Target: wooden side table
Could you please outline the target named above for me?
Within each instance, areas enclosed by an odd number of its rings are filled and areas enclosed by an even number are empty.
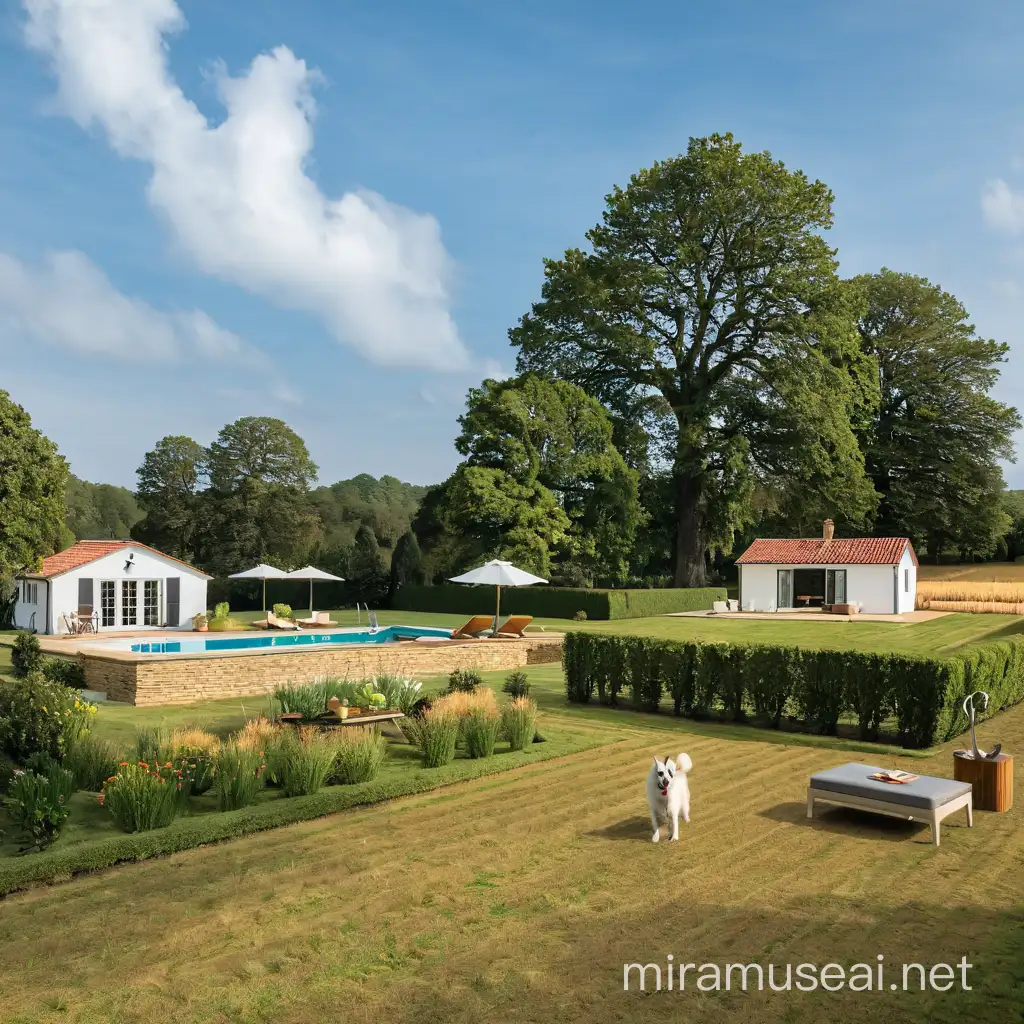
[[[996,758],[975,760],[968,751],[956,750],[954,754],[954,780],[972,784],[974,809],[1001,812],[1010,811],[1013,801],[1013,755],[1001,752]]]

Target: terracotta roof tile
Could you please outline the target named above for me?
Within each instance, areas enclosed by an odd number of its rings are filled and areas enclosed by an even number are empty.
[[[810,539],[758,539],[736,560],[738,564],[774,564],[797,565],[850,564],[879,564],[894,565],[899,563],[905,550],[909,548],[914,564],[919,564],[909,538],[835,538],[828,541],[820,538]]]
[[[132,541],[81,540],[63,551],[43,559],[41,571],[27,575],[49,578],[58,576],[110,554],[129,548],[143,549],[180,564],[197,572],[202,571],[182,561],[147,545]]]

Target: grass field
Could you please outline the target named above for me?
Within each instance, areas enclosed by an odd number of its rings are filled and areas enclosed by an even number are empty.
[[[1024,836],[1019,807],[1004,816],[977,812],[973,831],[951,818],[936,851],[922,826],[836,810],[808,823],[803,794],[809,773],[845,760],[872,760],[815,745],[789,745],[723,729],[600,709],[600,719],[558,707],[551,668],[530,671],[547,716],[607,731],[612,745],[494,777],[19,894],[0,903],[0,1020],[8,1022],[303,1022],[618,1022],[622,1021],[941,1022],[1018,1020],[1024,969],[1024,917],[1020,897]],[[682,963],[849,964],[886,958],[885,992],[623,993],[622,964],[664,962],[669,952]],[[674,754],[681,748],[692,755],[693,820],[677,844],[650,844],[642,782],[652,753]],[[901,962],[958,963],[963,955],[972,963],[970,992],[890,992]],[[981,726],[979,741],[1024,748],[1024,706]],[[949,775],[949,745],[926,762],[885,757],[884,764]],[[105,709],[99,724],[120,734],[123,722]]]
[[[726,640],[736,642],[783,643],[806,647],[928,654],[950,652],[965,644],[999,638],[1024,632],[1024,617],[1013,615],[986,615],[952,614],[923,623],[899,623],[847,620],[811,621],[688,617],[684,616],[659,616],[637,619],[575,622],[563,619],[536,619],[533,624],[548,631],[588,630],[625,635],[643,635],[666,639]],[[396,611],[377,613],[380,624],[429,625],[454,628],[465,623],[467,617],[422,612]],[[356,612],[344,610],[330,613],[340,625],[356,625]],[[247,621],[256,620],[261,613],[240,613],[238,617]]]

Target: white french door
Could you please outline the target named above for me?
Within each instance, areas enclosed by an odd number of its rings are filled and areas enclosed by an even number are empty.
[[[159,627],[163,621],[162,606],[163,592],[162,581],[157,579],[99,580],[100,594],[99,627],[109,629],[143,627]]]
[[[777,607],[779,610],[793,608],[793,569],[779,569],[777,572]]]

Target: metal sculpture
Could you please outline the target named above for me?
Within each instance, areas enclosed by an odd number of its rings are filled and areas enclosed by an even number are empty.
[[[975,728],[975,719],[976,715],[974,703],[974,697],[983,698],[980,711],[984,712],[987,708],[989,700],[988,694],[983,691],[975,691],[967,696],[963,703],[963,711],[969,717],[972,746],[970,756],[975,760],[995,760],[1001,751],[1001,744],[997,744],[991,752],[987,753],[979,749],[976,739]]]

